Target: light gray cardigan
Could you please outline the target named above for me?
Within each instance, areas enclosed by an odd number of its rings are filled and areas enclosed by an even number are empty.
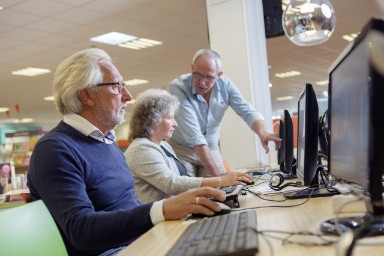
[[[135,192],[137,197],[142,203],[146,203],[160,200],[180,193],[192,188],[197,188],[201,186],[202,177],[196,177],[180,176],[180,174],[174,159],[172,157],[168,157],[160,146],[146,138],[136,138],[129,146],[125,153],[126,161],[135,181]],[[167,149],[171,153],[175,156],[176,155],[171,146],[166,142],[162,140],[161,145]]]

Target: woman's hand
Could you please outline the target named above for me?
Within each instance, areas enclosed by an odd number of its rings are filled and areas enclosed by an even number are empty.
[[[249,185],[254,183],[253,178],[253,177],[245,173],[239,172],[233,172],[231,171],[226,173],[221,176],[221,181],[222,186],[231,186],[237,184]]]

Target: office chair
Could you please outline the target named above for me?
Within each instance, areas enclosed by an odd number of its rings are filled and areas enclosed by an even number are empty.
[[[42,201],[40,200],[13,208],[0,211],[0,254],[3,255],[22,256],[26,255],[30,256],[53,255],[57,256],[62,255],[68,255],[60,233],[50,213]]]

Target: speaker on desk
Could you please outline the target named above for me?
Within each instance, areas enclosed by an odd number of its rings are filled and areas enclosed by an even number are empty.
[[[269,185],[272,190],[279,191],[289,186],[296,187],[301,187],[303,186],[302,182],[290,182],[283,184],[283,183],[285,179],[283,175],[281,174],[276,174],[271,177]]]

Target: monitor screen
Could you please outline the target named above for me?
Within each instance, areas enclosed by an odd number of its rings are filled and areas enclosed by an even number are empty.
[[[329,163],[330,173],[338,179],[358,184],[369,191],[374,213],[383,212],[382,183],[382,176],[384,168],[384,85],[384,21],[372,19],[370,23],[366,26],[355,41],[344,54],[339,62],[330,70],[329,77],[329,126],[330,130],[329,153]]]
[[[296,173],[298,178],[303,181],[304,186],[318,185],[318,177],[317,179],[318,156],[318,126],[319,110],[315,92],[311,84],[306,84],[298,100],[298,120],[297,153],[297,166]]]
[[[331,152],[329,160],[329,164],[332,175],[336,176],[351,182],[355,182],[365,186],[368,181],[368,166],[369,152],[368,148],[369,144],[369,139],[368,139],[370,123],[369,116],[369,90],[368,81],[369,71],[368,64],[361,61],[367,58],[367,51],[366,44],[368,39],[366,37],[330,74],[330,116],[331,133],[330,142]]]

